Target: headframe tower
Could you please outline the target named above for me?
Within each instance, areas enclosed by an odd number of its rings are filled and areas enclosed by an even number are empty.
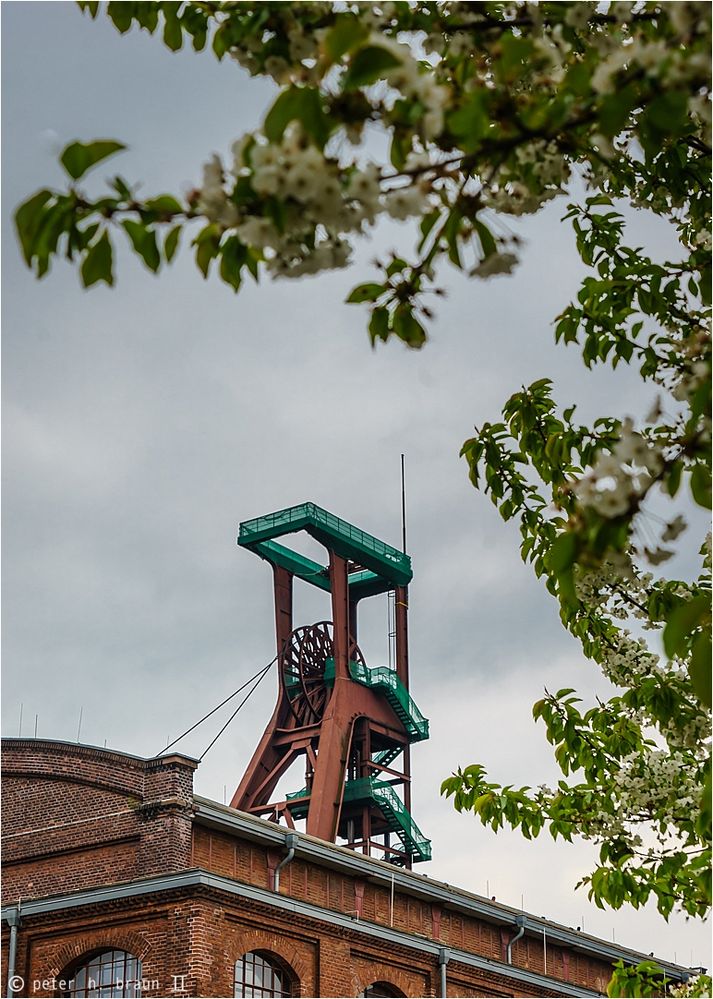
[[[241,523],[238,544],[266,559],[273,571],[279,687],[275,709],[231,802],[230,806],[294,826],[295,820],[306,819],[306,833],[333,842],[340,840],[355,849],[405,867],[431,858],[430,845],[411,818],[410,745],[428,738],[428,723],[409,695],[408,624],[408,585],[413,577],[409,556],[310,502]],[[357,643],[359,601],[392,590],[395,596],[395,666],[368,667]],[[296,578],[329,593],[333,620],[295,627],[293,619],[293,585]],[[327,563],[322,566],[274,539],[304,531],[327,550]],[[281,777],[301,758],[305,767],[304,787],[275,802],[272,798]]]

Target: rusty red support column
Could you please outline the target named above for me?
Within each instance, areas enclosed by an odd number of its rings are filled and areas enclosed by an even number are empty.
[[[322,722],[310,807],[307,819],[307,833],[326,840],[336,841],[343,796],[346,766],[352,737],[353,722],[349,696],[351,685],[349,675],[349,605],[347,561],[330,550],[329,566],[333,620],[333,634],[335,671],[334,688]]]
[[[404,586],[397,586],[395,592],[396,667],[398,677],[408,692],[409,689],[408,617],[408,588]],[[403,771],[405,779],[403,786],[403,798],[405,807],[408,813],[411,814],[410,747],[407,743],[404,749],[403,756]],[[412,865],[410,856],[405,865],[410,869]]]
[[[276,650],[279,656],[290,637],[293,629],[293,575],[287,570],[279,566],[273,566],[274,586],[276,645]]]
[[[277,749],[273,744],[276,731],[285,721],[286,712],[283,698],[278,698],[277,705],[244,775],[231,801],[231,807],[248,810],[256,804],[261,804],[268,799],[278,782],[282,771],[279,767],[280,761],[290,759],[284,749]],[[290,637],[292,630],[293,600],[293,574],[280,566],[273,566],[275,614],[276,650],[279,656]],[[271,774],[274,775],[263,788],[264,782]],[[280,689],[283,682],[280,676]]]

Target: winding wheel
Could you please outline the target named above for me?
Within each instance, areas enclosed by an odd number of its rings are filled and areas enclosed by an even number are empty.
[[[329,662],[334,663],[334,630],[332,622],[324,621],[298,628],[292,632],[280,656],[279,663],[281,681],[289,703],[290,710],[300,727],[314,724],[322,718],[333,689],[333,673],[330,682],[325,677]],[[356,642],[351,638],[349,646],[349,660],[365,666],[365,660]]]

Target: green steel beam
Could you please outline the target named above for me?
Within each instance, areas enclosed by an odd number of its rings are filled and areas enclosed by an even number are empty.
[[[324,566],[274,541],[262,541],[248,547],[253,551],[271,563],[286,569],[302,580],[328,592],[331,591],[328,566]],[[388,591],[392,588],[392,584],[368,570],[349,573],[349,591],[351,599],[357,600]]]
[[[271,563],[286,569],[301,579],[326,591],[330,591],[330,582],[327,568],[312,560],[295,552],[288,548],[273,541],[263,541],[250,546],[251,549]]]
[[[354,597],[366,596],[409,583],[413,575],[409,556],[312,503],[305,503],[241,523],[237,543],[270,559],[271,547],[264,548],[266,543],[273,543],[273,539],[304,530],[322,544],[342,557],[355,562],[370,572],[369,577],[361,572],[354,574]],[[289,550],[277,545],[279,557],[284,558]],[[316,576],[309,581],[315,582],[320,577]],[[305,578],[304,572],[295,574]],[[290,553],[301,559],[296,553]]]

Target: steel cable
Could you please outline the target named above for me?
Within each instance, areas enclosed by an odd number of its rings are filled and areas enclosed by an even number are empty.
[[[259,683],[279,657],[276,655],[267,665],[263,667],[232,693],[177,738],[168,743],[158,755],[161,755],[193,731],[201,724],[231,700],[251,683],[257,679]],[[231,717],[230,721],[245,702],[246,698],[241,703]],[[255,688],[252,689],[247,696],[249,697]]]

